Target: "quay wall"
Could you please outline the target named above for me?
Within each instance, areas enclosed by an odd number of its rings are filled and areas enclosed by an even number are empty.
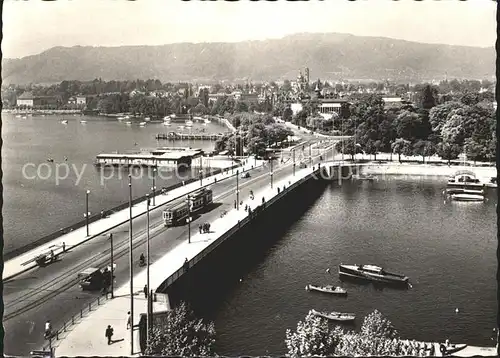
[[[182,268],[166,279],[156,290],[157,293],[164,293],[168,294],[170,304],[174,306],[181,301],[187,301],[196,306],[194,300],[199,299],[204,307],[209,300],[215,304],[219,301],[219,295],[233,282],[237,282],[243,271],[251,268],[289,227],[306,212],[322,194],[328,182],[324,179],[327,175],[320,175],[317,169],[311,174],[300,181],[291,185],[260,206],[249,216],[240,221],[203,251],[189,261],[189,270]],[[254,198],[260,202],[260,197]]]
[[[367,174],[390,175],[406,175],[425,176],[448,177],[453,175],[457,172],[463,170],[474,172],[476,176],[486,182],[489,182],[491,178],[497,176],[497,167],[471,166],[453,166],[429,164],[404,164],[390,163],[384,164],[368,163],[358,166],[360,173]]]

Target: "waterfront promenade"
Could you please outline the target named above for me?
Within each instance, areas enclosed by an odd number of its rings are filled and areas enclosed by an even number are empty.
[[[37,265],[34,258],[41,254],[50,254],[51,249],[57,257],[63,253],[63,243],[64,245],[64,250],[68,251],[121,225],[129,220],[129,208],[127,208],[112,214],[105,218],[89,224],[89,236],[87,236],[86,226],[85,226],[63,235],[49,242],[9,260],[4,263],[3,276],[4,281],[8,280],[28,270],[35,268]],[[155,207],[151,199],[150,210],[163,206],[168,203],[200,188],[200,181],[195,181],[155,197]],[[203,185],[230,178],[236,175],[236,169],[208,177],[203,179]],[[147,205],[146,201],[133,205],[132,212],[133,219],[145,214]],[[247,160],[247,164],[240,168],[240,172],[249,170],[262,165],[262,161],[251,160]]]
[[[130,308],[130,286],[127,282],[116,290],[116,298],[106,302],[81,320],[78,324],[69,329],[66,335],[60,335],[60,341],[53,342],[58,356],[95,355],[120,356],[130,356],[130,332],[126,328],[127,312]],[[206,234],[199,234],[194,227],[191,243],[184,241],[155,262],[150,267],[150,286],[154,290],[183,266],[185,259],[191,260],[215,241],[232,229],[249,214],[243,210],[246,204],[253,210],[262,203],[262,197],[268,202],[278,195],[286,195],[288,187],[302,180],[312,173],[312,167],[296,170],[295,175],[291,173],[275,181],[272,189],[269,184],[254,191],[254,200],[248,196],[240,198],[243,202],[239,209],[229,210],[226,215],[211,222],[211,232]],[[144,269],[134,277],[134,322],[137,323],[141,313],[145,313],[147,302],[143,293],[143,289],[146,283],[146,270]],[[113,338],[116,342],[109,346],[104,336],[104,331],[108,324],[114,328],[115,334]],[[134,355],[139,353],[138,331],[134,331]],[[164,310],[168,308],[168,304],[162,304],[157,301],[154,305],[154,311]]]

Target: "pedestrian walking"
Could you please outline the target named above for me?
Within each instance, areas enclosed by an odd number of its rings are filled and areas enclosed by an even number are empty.
[[[112,343],[113,329],[109,324],[105,332],[105,336],[108,340],[108,345],[110,345]]]
[[[145,298],[147,299],[148,297],[148,290],[147,283],[144,287],[143,291],[144,291]]]
[[[203,227],[200,223],[199,228],[200,235],[201,233],[202,235]]]
[[[127,331],[131,326],[131,320],[130,311],[128,311],[127,324]]]
[[[64,254],[66,248],[65,243],[65,242],[62,243],[62,248]]]

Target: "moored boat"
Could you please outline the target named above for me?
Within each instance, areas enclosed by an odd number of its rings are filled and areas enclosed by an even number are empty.
[[[344,295],[348,293],[347,292],[346,290],[340,287],[335,287],[332,285],[318,286],[310,284],[306,286],[306,290],[311,291],[315,291],[327,293],[340,295]]]
[[[67,124],[68,122],[68,120],[62,120],[61,123],[63,124]]]
[[[474,189],[456,188],[447,188],[445,192],[449,195],[456,194],[465,194],[480,195],[484,195],[484,190],[480,189]]]
[[[476,177],[474,173],[470,171],[464,170],[465,171],[460,171],[456,173],[448,179],[447,184],[447,188],[477,189],[482,188],[486,186]]]
[[[146,124],[146,122],[141,122],[140,121],[139,126],[144,127]]]
[[[361,279],[368,280],[385,283],[394,284],[409,285],[409,278],[403,275],[389,272],[378,266],[372,265],[349,265],[339,264],[339,275],[342,276],[352,277]]]
[[[483,201],[485,200],[485,196],[481,194],[474,194],[462,193],[458,193],[456,194],[451,194],[450,196],[452,200],[457,201],[475,201],[473,202]]]
[[[331,312],[321,312],[313,309],[312,308],[311,313],[317,316],[331,320],[345,322],[355,321],[355,314],[351,313]]]

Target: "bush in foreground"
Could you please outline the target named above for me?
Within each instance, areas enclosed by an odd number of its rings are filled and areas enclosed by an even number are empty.
[[[310,312],[305,318],[305,320],[298,323],[296,331],[287,330],[285,342],[288,350],[287,355],[291,357],[330,356],[399,356],[403,355],[418,356],[426,356],[426,348],[414,342],[400,340],[398,334],[391,322],[376,310],[364,318],[360,332],[346,330],[338,326],[330,327],[326,319],[315,316]]]
[[[213,323],[204,323],[203,320],[196,318],[193,313],[183,301],[181,304],[168,313],[165,319],[159,323],[155,323],[151,336],[151,341],[145,352],[146,355],[177,356],[187,357],[198,356],[207,356],[214,355],[213,349],[215,341],[215,329]]]

